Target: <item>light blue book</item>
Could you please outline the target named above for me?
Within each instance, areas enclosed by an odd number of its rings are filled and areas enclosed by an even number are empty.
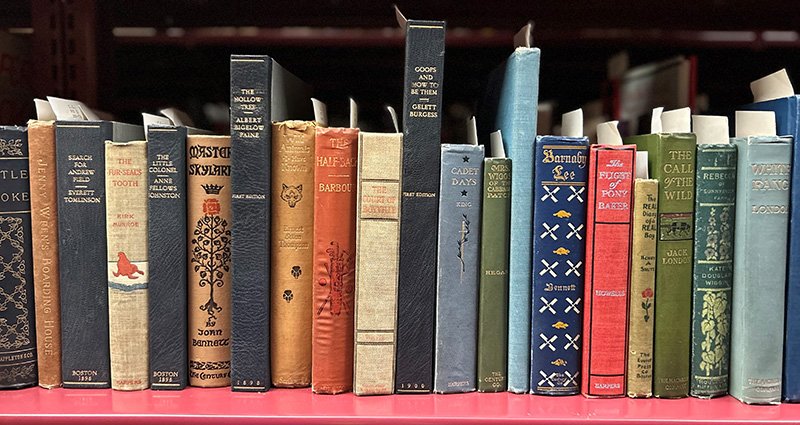
[[[531,297],[532,273],[533,150],[536,134],[539,90],[540,52],[539,48],[517,47],[506,62],[496,118],[496,127],[501,130],[507,155],[513,161],[511,190],[512,196],[511,217],[509,280],[508,363],[508,390],[515,393],[529,392],[530,368]]]

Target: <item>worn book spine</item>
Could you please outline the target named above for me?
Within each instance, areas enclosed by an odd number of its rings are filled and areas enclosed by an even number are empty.
[[[39,386],[50,389],[61,386],[61,328],[58,249],[57,196],[55,125],[54,121],[30,121],[28,129],[31,219],[31,233],[33,253],[33,270],[37,347],[37,363]]]
[[[36,333],[32,255],[31,212],[29,181],[29,157],[28,134],[25,127],[0,127],[0,213],[0,256],[3,272],[0,276],[0,388],[20,388],[37,384],[37,338]]]
[[[708,398],[727,394],[730,348],[731,299],[733,272],[733,250],[737,152],[735,145],[704,145],[697,145],[696,159],[695,234],[694,249],[692,329],[690,394],[695,397]]]
[[[630,137],[625,143],[635,143],[638,149],[648,151],[648,163],[651,176],[659,182],[656,284],[658,295],[654,303],[654,319],[653,395],[657,397],[668,398],[686,397],[689,391],[691,331],[691,311],[694,213],[696,137],[692,134],[673,133],[669,134],[653,134]]]
[[[512,199],[510,222],[510,244],[508,324],[508,390],[515,393],[528,393],[530,379],[532,252],[533,172],[534,142],[536,133],[539,90],[540,49],[519,47],[509,58],[506,64],[496,120],[497,127],[502,131],[506,152],[513,162],[511,187]]]
[[[402,166],[402,133],[373,133],[361,132],[359,136],[358,159],[358,189],[355,278],[355,322],[354,383],[353,390],[356,395],[371,395],[392,394],[394,390],[394,380],[400,222],[400,205]]]
[[[478,321],[478,365],[477,370],[478,390],[482,392],[499,392],[507,390],[507,353],[509,238],[510,222],[512,161],[507,158],[486,158],[484,162],[483,181],[483,201],[481,215],[481,226],[482,230],[480,254]]]
[[[586,259],[584,298],[583,342],[581,392],[588,397],[619,397],[625,395],[628,290],[629,286],[630,252],[632,209],[633,174],[636,150],[634,146],[617,146],[593,145],[590,151],[587,204]]]
[[[274,161],[272,180],[272,243],[270,312],[271,364],[272,384],[278,387],[305,387],[311,384],[311,342],[313,285],[314,167],[314,144],[316,124],[310,121],[285,121],[273,124],[272,156]]]
[[[187,131],[185,127],[149,127],[147,139],[148,217],[148,290],[149,332],[149,373],[151,390],[181,390],[188,384],[187,329],[187,263],[186,224],[186,143]]]
[[[538,136],[535,143],[535,163],[534,196],[536,201],[533,218],[533,253],[531,355],[531,393],[542,395],[565,395],[578,394],[580,390],[582,303],[584,281],[585,239],[589,141],[584,137],[577,138],[546,136]]]
[[[480,270],[481,212],[484,147],[472,145],[442,144],[441,149],[441,167],[437,261],[438,265],[436,300],[434,393],[453,393],[474,391],[476,387],[478,280]]]
[[[142,141],[120,143],[105,141],[106,197],[107,279],[108,285],[110,356],[111,366],[111,388],[117,390],[139,390],[148,388],[148,285],[149,277],[147,256],[147,160],[146,143]]]
[[[792,142],[790,138],[768,137],[751,137],[733,140],[738,149],[737,168],[732,309],[733,313],[731,325],[730,394],[744,403],[753,404],[779,404],[781,399],[783,352],[784,307],[786,283],[786,253],[791,184],[791,166]]]
[[[315,141],[314,232],[313,294],[312,319],[312,390],[316,393],[333,394],[351,391],[353,382],[353,346],[356,232],[356,210],[358,129],[317,127]]]
[[[201,387],[223,387],[231,384],[231,260],[231,144],[229,136],[212,136],[188,135],[187,140],[187,185],[188,293],[189,385]]]
[[[272,59],[267,56],[248,56],[232,55],[230,59],[231,144],[232,232],[232,261],[237,265],[231,270],[232,290],[232,351],[231,385],[233,391],[253,392],[266,391],[270,385],[269,337],[270,251],[270,217],[271,133]]]
[[[62,379],[64,388],[110,388],[108,300],[105,197],[105,164],[104,141],[113,139],[112,123],[93,121],[57,121],[56,126],[56,154],[58,206],[58,217],[61,311]]]
[[[655,281],[656,265],[656,244],[658,193],[658,181],[653,179],[636,179],[634,183],[631,254],[627,356],[627,377],[626,384],[628,398],[652,397],[653,336],[654,326],[654,315],[653,306],[656,293]]]
[[[445,23],[441,21],[421,21],[411,20],[407,22],[406,35],[403,121],[403,195],[401,201],[401,224],[398,305],[395,391],[399,393],[426,393],[432,391],[435,300],[437,264],[436,259],[439,179],[445,36]]]

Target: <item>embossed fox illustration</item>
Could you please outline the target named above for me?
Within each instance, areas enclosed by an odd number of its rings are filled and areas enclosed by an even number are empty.
[[[135,274],[145,275],[144,274],[136,265],[131,263],[124,252],[118,252],[117,270],[116,272],[112,272],[115,277],[124,276],[130,279],[136,279],[139,277]]]
[[[290,208],[294,208],[297,203],[301,201],[303,197],[302,193],[303,185],[291,186],[293,185],[282,184],[282,189],[280,197],[283,201],[287,202]]]

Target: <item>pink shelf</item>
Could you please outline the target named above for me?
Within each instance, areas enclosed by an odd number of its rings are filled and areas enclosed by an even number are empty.
[[[269,423],[321,424],[400,423],[431,424],[465,423],[598,424],[620,423],[649,425],[683,423],[695,425],[718,424],[800,423],[800,405],[760,406],[746,406],[729,397],[711,400],[686,399],[674,400],[588,399],[579,396],[563,397],[547,397],[501,393],[496,394],[416,395],[359,397],[349,394],[331,396],[313,395],[309,389],[289,390],[272,390],[267,393],[232,393],[227,389],[202,389],[192,388],[178,392],[123,392],[107,390],[48,390],[30,388],[24,390],[0,392],[0,424],[128,424],[158,417],[158,423],[202,425]]]

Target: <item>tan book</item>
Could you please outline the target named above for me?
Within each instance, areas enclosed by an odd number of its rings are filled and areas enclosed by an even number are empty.
[[[231,342],[231,176],[230,155],[231,147],[230,136],[188,135],[187,143],[187,222],[189,266],[188,275],[189,382],[191,386],[208,387],[230,386]]]
[[[58,241],[58,229],[56,181],[57,177],[56,164],[55,123],[50,121],[31,120],[28,125],[31,217],[33,256],[33,264],[38,372],[39,385],[44,388],[53,388],[62,386],[61,371],[61,332]]]
[[[402,133],[378,133],[360,132],[359,139],[358,203],[356,213],[356,267],[354,377],[353,391],[357,395],[393,394],[394,389],[394,364],[396,341],[397,289],[398,281],[401,177],[402,161]]]
[[[311,385],[311,346],[312,306],[314,191],[314,146],[316,123],[309,121],[285,121],[273,124],[272,137],[273,172],[271,193],[272,201],[271,297],[270,340],[272,384],[278,387],[305,387]]]
[[[627,381],[627,395],[634,398],[652,396],[654,317],[653,310],[655,290],[657,216],[658,196],[658,180],[636,178],[634,185],[633,223],[631,261],[631,279],[628,332]]]
[[[148,279],[147,242],[147,154],[145,141],[117,142],[105,141],[106,227],[107,247],[110,356],[112,390],[145,390],[149,385],[148,365],[148,311],[147,288]]]

